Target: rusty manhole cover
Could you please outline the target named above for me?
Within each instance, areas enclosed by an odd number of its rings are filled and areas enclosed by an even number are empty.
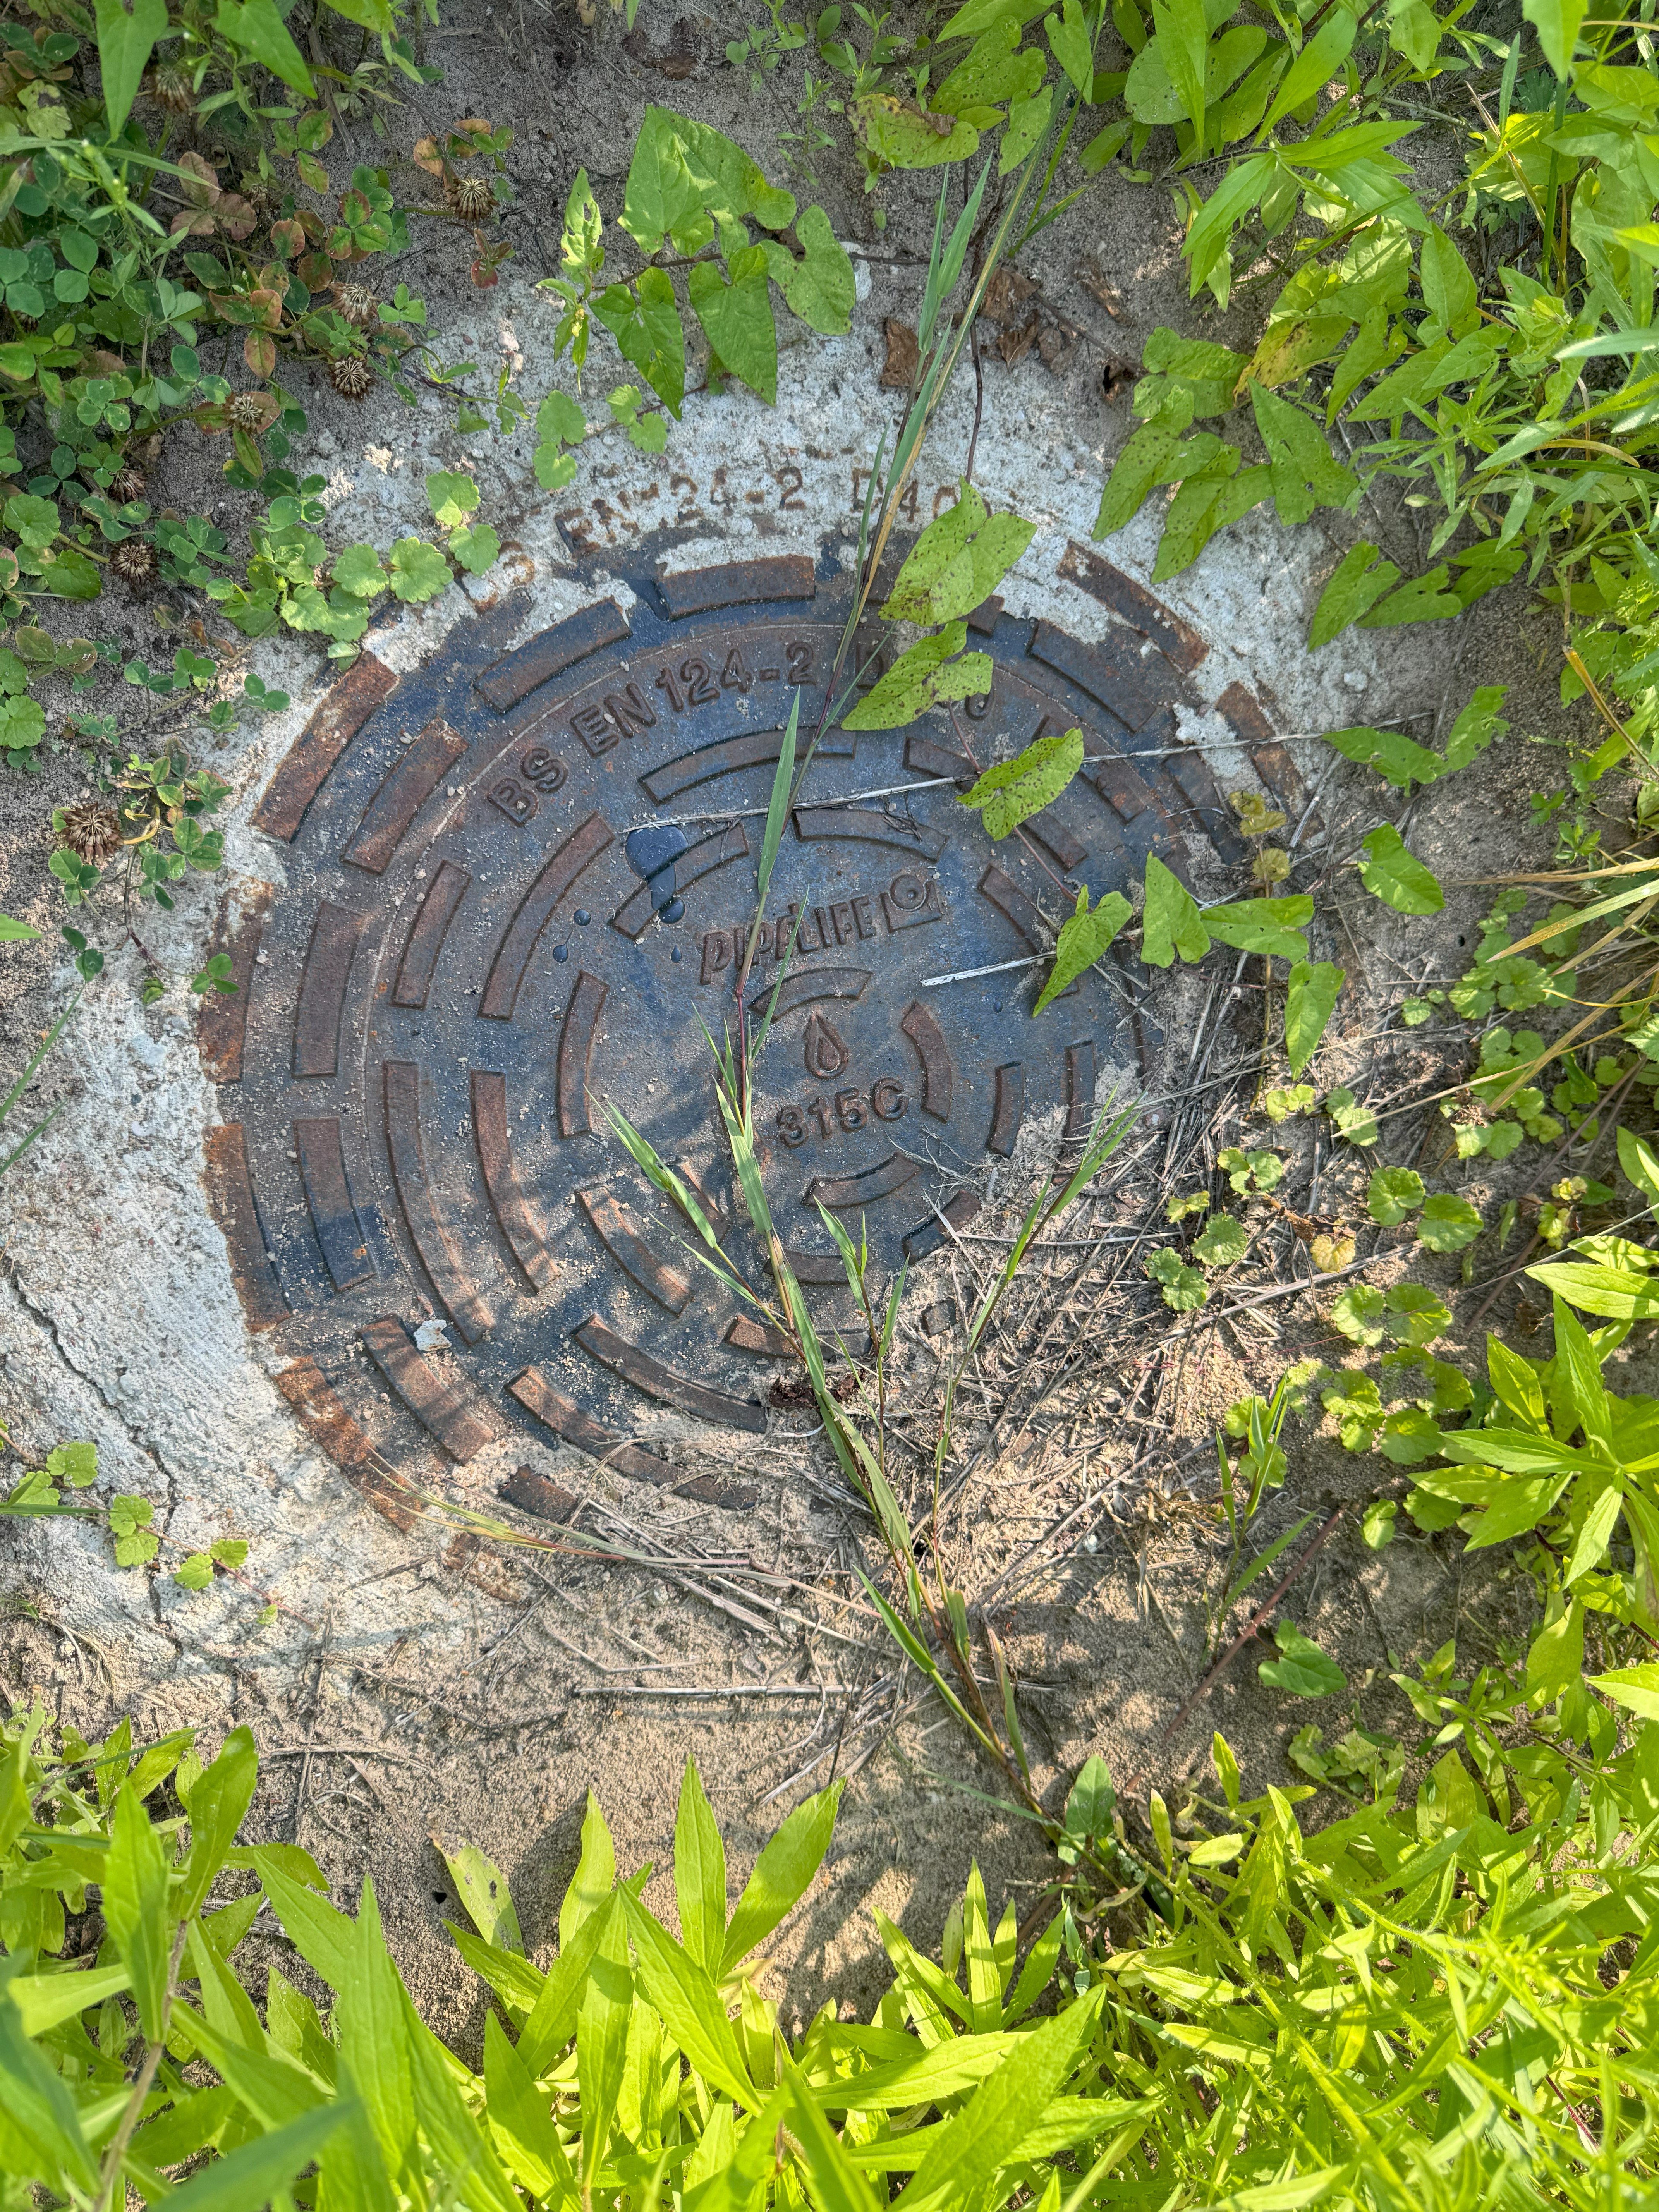
[[[649,1404],[742,1431],[765,1428],[760,1398],[778,1351],[681,1247],[678,1224],[607,1130],[602,1102],[614,1101],[728,1218],[734,1203],[714,1110],[707,1042],[732,1012],[738,934],[751,917],[761,822],[793,690],[810,728],[838,635],[847,580],[789,556],[678,574],[630,573],[631,612],[605,596],[510,652],[510,604],[455,632],[426,665],[399,678],[367,654],[337,684],[277,770],[252,820],[281,848],[285,890],[245,895],[221,926],[240,989],[204,1009],[203,1049],[228,1119],[210,1138],[210,1182],[250,1324],[291,1357],[277,1380],[309,1425],[345,1464],[402,1457],[419,1434],[463,1462],[510,1425],[596,1455],[622,1475],[676,1483],[684,1469],[635,1441]],[[931,1251],[979,1205],[960,1178],[1013,1151],[1022,1121],[1060,1107],[1073,1141],[1087,1126],[1102,1060],[1134,1057],[1132,993],[1091,974],[1034,1024],[1036,967],[931,988],[927,980],[1046,950],[1068,901],[1056,878],[1125,889],[1153,849],[1179,866],[1195,839],[1243,857],[1203,754],[1181,746],[1174,712],[1206,648],[1159,604],[1095,556],[1073,547],[1065,571],[1115,610],[1109,641],[1093,647],[988,602],[973,622],[998,673],[961,722],[982,763],[1049,729],[1082,726],[1091,761],[1076,785],[1029,826],[1051,873],[1016,838],[994,848],[951,787],[972,775],[945,715],[888,735],[830,733],[780,854],[758,971],[769,987],[797,909],[798,943],[759,1081],[757,1119],[776,1218],[805,1283],[842,1282],[816,1202],[868,1234],[885,1266]],[[1233,685],[1219,703],[1281,794],[1296,774],[1249,694]],[[455,1357],[429,1350],[443,1322]]]

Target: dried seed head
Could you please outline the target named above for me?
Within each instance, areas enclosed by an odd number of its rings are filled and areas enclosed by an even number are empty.
[[[456,178],[446,192],[457,215],[468,222],[477,223],[488,218],[495,205],[493,188],[485,179],[470,176]]]
[[[123,465],[111,479],[109,489],[111,495],[118,504],[125,504],[141,498],[145,489],[146,479],[140,470],[130,465]]]
[[[101,869],[119,848],[121,824],[114,808],[97,801],[87,800],[74,803],[63,810],[60,833],[63,843],[78,860]]]
[[[334,390],[343,397],[353,401],[361,401],[371,389],[374,380],[373,373],[367,362],[356,356],[346,356],[330,362],[328,374]]]
[[[161,64],[151,72],[149,87],[152,96],[165,107],[175,113],[188,114],[195,110],[195,92],[193,82],[190,73],[173,64]]]
[[[234,393],[227,404],[227,416],[234,428],[256,435],[265,427],[270,410],[266,395],[256,391],[244,391]]]
[[[368,286],[356,282],[341,282],[335,286],[335,301],[339,313],[347,323],[357,328],[367,328],[374,322],[379,303],[377,295]]]
[[[156,558],[152,547],[142,540],[132,538],[125,541],[117,546],[111,556],[111,570],[129,585],[136,587],[149,584],[156,574]]]

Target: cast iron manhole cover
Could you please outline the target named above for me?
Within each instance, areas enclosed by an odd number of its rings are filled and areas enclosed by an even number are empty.
[[[505,654],[514,607],[479,616],[401,678],[367,654],[337,684],[272,778],[252,820],[280,848],[286,889],[245,893],[221,922],[240,989],[204,1008],[203,1052],[229,1118],[210,1135],[210,1182],[250,1324],[291,1357],[277,1379],[304,1419],[347,1465],[404,1455],[419,1432],[463,1462],[509,1424],[592,1454],[622,1475],[676,1483],[685,1470],[635,1439],[651,1404],[737,1431],[764,1430],[761,1391],[779,1350],[682,1249],[680,1226],[607,1129],[602,1102],[614,1101],[728,1219],[732,1207],[704,1036],[726,1021],[780,737],[796,688],[810,728],[838,635],[847,583],[832,564],[783,556],[662,576],[644,565],[629,614],[606,596]],[[1109,641],[1092,647],[988,602],[973,623],[997,665],[993,693],[969,703],[960,726],[982,763],[1048,730],[1082,726],[1091,762],[1075,786],[1029,826],[1042,859],[1013,839],[994,848],[953,789],[973,775],[946,715],[889,735],[830,733],[780,854],[757,973],[769,988],[797,914],[796,948],[759,1078],[757,1120],[776,1220],[808,1285],[841,1284],[818,1200],[855,1231],[861,1216],[884,1266],[927,1254],[979,1206],[961,1177],[1013,1151],[1023,1121],[1061,1108],[1068,1140],[1086,1129],[1102,1060],[1134,1056],[1131,993],[1091,974],[1034,1023],[1035,967],[936,988],[927,980],[1044,951],[1070,901],[1058,880],[1125,889],[1154,849],[1179,866],[1197,838],[1243,857],[1203,754],[1181,745],[1173,710],[1206,650],[1201,640],[1108,563],[1073,547],[1066,572],[1115,610]],[[1270,786],[1293,797],[1295,771],[1249,694],[1233,685],[1220,702]],[[445,1324],[453,1358],[414,1340],[433,1318]]]

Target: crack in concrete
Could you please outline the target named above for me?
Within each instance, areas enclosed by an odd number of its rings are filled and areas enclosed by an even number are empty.
[[[29,1295],[15,1261],[0,1255],[0,1277],[9,1283],[23,1310],[48,1340],[62,1367],[93,1390],[101,1405],[119,1424],[131,1446],[141,1453],[154,1470],[166,1495],[162,1520],[156,1534],[166,1536],[177,1506],[176,1479],[160,1449],[138,1432],[127,1413],[110,1395],[99,1379],[70,1356],[53,1316]],[[178,1636],[161,1613],[160,1598],[160,1571],[146,1577],[154,1626],[177,1652],[183,1650]]]

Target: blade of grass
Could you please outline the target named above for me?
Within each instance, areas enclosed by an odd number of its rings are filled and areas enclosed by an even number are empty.
[[[927,352],[941,307],[957,283],[988,182],[991,161],[988,155],[977,181],[965,202],[942,254],[939,246],[949,178],[942,185],[929,266],[918,318],[917,341],[920,350]]]
[[[1231,1608],[1242,1599],[1262,1573],[1270,1568],[1316,1516],[1311,1512],[1305,1515],[1255,1558],[1249,1567],[1226,1590],[1218,1614],[1218,1623],[1224,1623]]]
[[[0,1126],[3,1123],[44,1059],[56,1043],[64,1027],[80,1003],[84,991],[77,990],[52,1026],[0,1104]],[[15,1159],[46,1124],[44,1122],[36,1127],[10,1157]]]
[[[771,788],[757,878],[756,909],[749,934],[736,988],[740,1010],[759,939],[770,881],[789,811],[794,775],[800,694],[799,686],[794,690]]]
[[[917,320],[917,340],[919,354],[927,352],[945,289],[940,282],[942,270],[944,229],[951,179],[948,169],[942,174],[923,292]]]
[[[1015,1703],[1013,1682],[1001,1644],[988,1619],[983,1624],[985,1637],[990,1651],[1002,1698],[1005,1724],[1022,1775],[1029,1790],[1032,1787],[1028,1759]]]
[[[776,1013],[781,993],[793,956],[805,908],[798,907],[793,913],[788,944],[783,955],[778,961],[777,976],[751,1051],[750,1059],[757,1060],[764,1051]]]
[[[54,1108],[52,1112],[45,1116],[32,1127],[0,1164],[0,1177],[3,1176],[30,1147],[56,1118],[62,1108]]]
[[[948,1709],[1000,1765],[1003,1763],[1000,1747],[963,1705],[925,1644],[902,1620],[861,1570],[855,1570],[866,1591],[896,1642],[933,1686]]]

